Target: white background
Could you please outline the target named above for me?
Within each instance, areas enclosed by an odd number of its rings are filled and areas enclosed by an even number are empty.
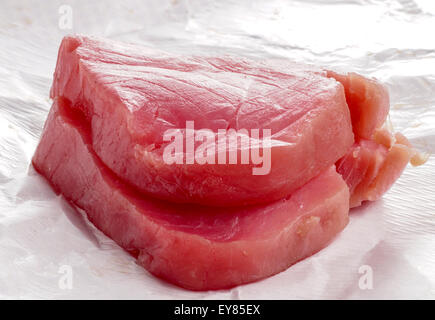
[[[432,156],[426,164],[418,168],[408,167],[401,178],[382,200],[351,211],[351,223],[326,249],[275,276],[259,282],[224,291],[204,292],[190,292],[165,283],[151,276],[120,248],[96,230],[61,198],[56,196],[45,181],[35,173],[29,164],[50,105],[48,94],[61,38],[68,33],[91,34],[148,45],[175,52],[214,54],[235,54],[263,57],[284,57],[376,77],[387,84],[391,95],[391,121],[395,129],[404,133],[419,149],[432,154],[435,150],[435,0],[426,0],[242,1],[184,1],[180,0],[122,1],[22,1],[2,0],[0,4],[0,298],[54,298],[237,299],[394,298],[435,298],[435,160]],[[362,265],[369,265],[373,271],[373,290],[361,290],[358,285],[361,275],[358,271]],[[73,276],[71,289],[60,286],[62,266],[70,266]],[[72,9],[72,29],[61,29],[69,26],[64,17]]]

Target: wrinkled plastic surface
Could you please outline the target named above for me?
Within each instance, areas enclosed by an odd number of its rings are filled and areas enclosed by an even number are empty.
[[[60,197],[56,196],[47,183],[29,165],[51,103],[48,97],[60,39],[67,33],[93,34],[119,40],[141,43],[172,52],[204,54],[229,54],[266,57],[286,57],[299,61],[309,62],[339,71],[352,71],[377,78],[388,86],[391,97],[390,119],[394,129],[402,132],[421,150],[432,154],[435,150],[435,41],[431,38],[435,25],[435,4],[432,0],[266,1],[123,1],[90,2],[86,1],[5,1],[0,4],[0,298],[60,298],[231,299],[396,298],[435,298],[435,159],[431,156],[425,165],[416,168],[409,166],[393,188],[379,201],[352,210],[350,223],[329,247],[283,272],[265,280],[226,291],[192,292],[172,286],[153,277],[135,263],[134,259],[97,230]],[[72,30],[64,18],[72,8]],[[72,272],[72,282],[65,285],[65,270]],[[366,289],[370,269],[373,277],[372,289]]]

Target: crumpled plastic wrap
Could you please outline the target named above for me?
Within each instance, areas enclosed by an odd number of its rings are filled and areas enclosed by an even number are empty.
[[[91,34],[129,42],[140,43],[173,52],[220,55],[229,54],[262,57],[283,57],[316,64],[340,71],[353,71],[377,78],[388,86],[391,97],[390,121],[395,130],[403,132],[417,148],[431,155],[435,149],[435,2],[431,0],[353,0],[245,1],[235,0],[213,1],[206,0],[92,1],[23,1],[3,0],[0,5],[0,298],[73,299],[316,299],[435,299],[435,159],[431,156],[423,166],[407,168],[402,176],[382,200],[352,210],[349,225],[327,248],[281,273],[262,281],[227,290],[204,292],[192,292],[171,285],[156,278],[135,263],[134,259],[90,224],[83,215],[54,193],[46,181],[35,172],[30,162],[51,103],[48,97],[58,49],[62,37],[69,33]]]

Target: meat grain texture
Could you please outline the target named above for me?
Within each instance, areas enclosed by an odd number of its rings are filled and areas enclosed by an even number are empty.
[[[177,57],[145,48],[108,41],[104,42],[86,37],[66,37],[61,45],[51,93],[52,98],[62,96],[71,101],[72,107],[81,109],[91,126],[94,150],[105,164],[118,175],[144,192],[169,201],[197,203],[220,206],[262,203],[280,199],[298,188],[325,170],[342,156],[352,144],[353,138],[349,113],[343,88],[337,81],[327,77],[325,72],[311,67],[286,62],[283,70],[282,61],[265,62],[231,58]],[[194,121],[196,129],[211,129],[216,136],[218,129],[272,129],[271,172],[266,175],[252,175],[253,164],[200,165],[196,164],[174,165],[164,163],[162,155],[165,144],[163,137],[165,130],[184,128],[187,121]]]
[[[56,190],[60,192],[70,201],[86,211],[91,222],[125,249],[138,257],[139,263],[152,273],[186,288],[200,290],[225,288],[260,279],[284,270],[293,263],[316,252],[328,244],[336,234],[344,228],[348,221],[349,190],[333,166],[286,198],[266,204],[237,207],[208,207],[190,204],[177,204],[155,199],[141,194],[123,182],[104,165],[93,150],[90,129],[73,110],[68,110],[67,102],[59,97],[53,104],[40,143],[33,160],[36,169],[48,179]],[[68,145],[58,141],[69,141]]]
[[[394,135],[382,127],[390,108],[387,89],[376,81],[352,73],[345,75],[283,60],[259,61],[230,57],[178,57],[151,49],[83,36],[65,37],[61,45],[51,92],[54,101],[33,159],[35,169],[46,177],[53,187],[73,204],[83,209],[92,223],[137,258],[139,263],[153,274],[185,288],[196,290],[221,289],[259,280],[284,270],[294,263],[315,253],[327,245],[347,225],[349,209],[367,200],[377,200],[394,183],[415,153],[406,138],[399,134]],[[166,164],[161,156],[166,143],[162,139],[165,129],[184,128],[186,121],[194,121],[197,129],[208,128],[216,135],[219,129],[242,129],[267,128],[272,130],[271,171],[268,175],[252,176],[252,164]]]

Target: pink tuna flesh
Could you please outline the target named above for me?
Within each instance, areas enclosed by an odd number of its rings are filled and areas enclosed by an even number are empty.
[[[265,205],[219,208],[185,204],[173,204],[144,196],[120,180],[99,158],[93,150],[90,126],[81,113],[69,107],[67,100],[58,97],[54,102],[45,125],[41,140],[33,159],[33,164],[37,171],[44,175],[54,188],[74,204],[85,210],[90,221],[123,248],[137,256],[139,263],[152,273],[185,288],[200,290],[226,288],[261,279],[284,270],[297,261],[313,254],[328,244],[348,223],[349,193],[348,188],[333,166],[320,174],[286,198]]]
[[[408,146],[397,143],[392,144],[389,148],[374,141],[365,140],[361,140],[350,149],[346,156],[341,159],[337,162],[337,170],[349,186],[350,194],[350,207],[360,206],[362,202],[368,200],[372,201],[377,200],[385,193],[400,176],[412,156],[411,150]]]
[[[355,135],[355,139],[371,139],[376,130],[381,127],[384,123],[389,111],[389,96],[387,88],[374,79],[369,79],[355,73],[350,73],[346,75],[339,74],[328,70],[328,75],[341,83],[344,87],[347,101],[351,115],[353,131]]]
[[[355,207],[367,200],[373,201],[379,199],[392,185],[400,176],[412,156],[414,151],[408,141],[400,134],[395,135],[401,139],[396,140],[388,130],[382,128],[389,111],[389,98],[387,89],[374,79],[368,79],[354,73],[343,75],[329,71],[328,76],[333,77],[344,86],[348,105],[351,115],[353,130],[356,142],[343,158],[337,162],[337,170],[348,184],[350,191],[350,207]]]
[[[331,166],[346,153],[354,141],[349,113],[342,85],[333,79],[327,77],[325,72],[311,67],[283,61],[255,61],[231,58],[176,57],[151,49],[85,37],[66,37],[61,44],[51,93],[51,97],[63,96],[83,112],[91,127],[93,148],[103,162],[121,178],[148,194],[174,202],[186,202],[218,206],[241,205],[267,202],[283,198]],[[252,175],[253,164],[181,164],[166,164],[162,156],[166,142],[162,141],[166,129],[185,128],[187,121],[194,121],[195,129],[210,129],[215,136],[218,129],[271,129],[273,142],[271,149],[271,171],[265,175]]]

